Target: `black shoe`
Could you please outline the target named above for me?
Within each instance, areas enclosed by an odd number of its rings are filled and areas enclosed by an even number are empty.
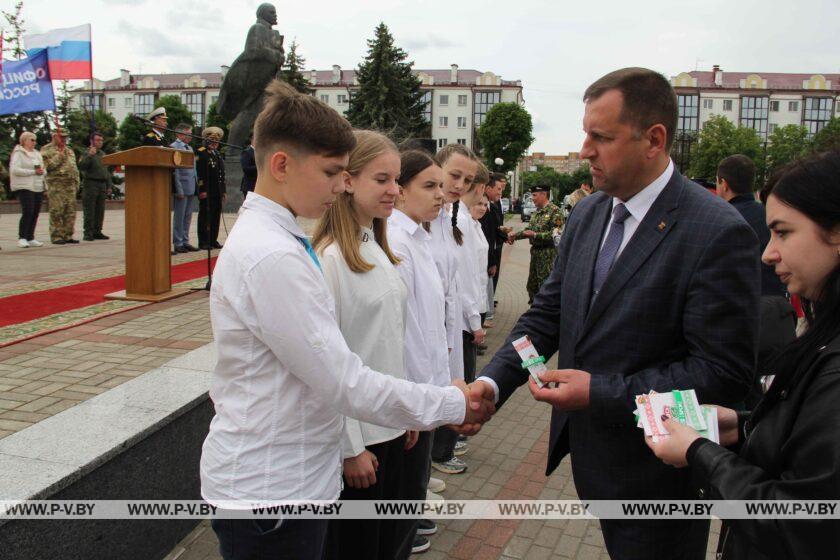
[[[189,251],[186,247],[182,246],[179,246],[174,248],[174,253],[188,253]]]
[[[190,244],[187,244],[183,245],[183,248],[190,252],[193,252],[201,250],[200,249]]]
[[[94,237],[89,235],[85,235],[83,238],[84,241],[94,241],[95,238]]]
[[[210,249],[210,247],[208,245],[204,244],[200,244],[199,246],[199,250],[203,250],[205,251]]]
[[[437,528],[436,524],[432,521],[428,519],[421,519],[419,523],[416,535],[426,536],[434,534],[437,532]]]
[[[212,244],[212,248],[217,249],[222,249],[223,247],[223,245],[217,242],[215,242]]]
[[[50,243],[58,245],[62,245],[66,244],[66,241],[62,239],[58,239],[58,240],[53,241]]]
[[[68,238],[63,241],[67,244],[77,244],[80,242],[77,240],[72,238]]]
[[[430,548],[431,546],[429,539],[421,535],[417,535],[414,540],[411,551],[412,554],[420,553],[424,552]]]
[[[96,233],[98,234],[94,234],[93,237],[94,239],[103,240],[108,240],[111,238],[110,237],[101,233]]]

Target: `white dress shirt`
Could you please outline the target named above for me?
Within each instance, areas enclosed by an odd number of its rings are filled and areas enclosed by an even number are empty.
[[[357,273],[350,270],[338,245],[334,243],[324,249],[321,260],[325,279],[335,302],[336,318],[342,334],[350,350],[356,353],[366,366],[400,379],[405,379],[404,353],[405,335],[406,289],[397,271],[375,239],[373,231],[363,227],[360,233],[360,252],[363,259],[375,267],[366,273]],[[343,458],[357,457],[368,446],[394,440],[406,431],[358,421],[347,416],[342,442]]]
[[[209,389],[216,411],[201,453],[200,472],[203,499],[219,507],[248,509],[248,503],[282,500],[334,500],[341,489],[341,439],[346,415],[365,421],[400,429],[427,430],[443,424],[463,422],[466,402],[458,388],[415,384],[370,370],[347,346],[336,322],[333,300],[322,273],[301,242],[305,235],[288,209],[252,191],[247,198],[216,265],[210,299],[211,321],[219,357]]]
[[[458,209],[457,224],[463,235],[463,245],[454,244],[457,267],[458,286],[462,304],[462,331],[473,332],[481,328],[480,307],[480,291],[477,273],[476,240],[472,228],[472,218],[468,209],[465,204],[461,203]]]
[[[487,313],[488,309],[488,274],[487,274],[489,258],[489,245],[483,231],[479,220],[471,219],[471,227],[474,240],[474,248],[476,252],[476,276],[479,293],[479,309],[480,313]]]
[[[630,240],[640,224],[655,201],[667,185],[671,178],[674,171],[673,161],[669,161],[665,171],[651,183],[630,199],[623,202],[630,215],[624,220],[624,231],[622,242],[616,255],[616,260]],[[495,394],[496,401],[498,401],[499,393],[498,385],[490,377],[481,376],[477,380],[485,381],[493,387]],[[603,232],[600,246],[603,247],[612,221],[608,220]],[[612,202],[613,208],[623,201],[613,197]]]
[[[400,210],[395,210],[388,220],[388,240],[390,248],[402,260],[396,268],[408,290],[405,341],[406,378],[414,382],[445,386],[451,383],[446,325],[446,305],[443,284],[432,256],[432,236]]]
[[[463,340],[461,332],[462,312],[462,306],[459,290],[455,249],[457,245],[452,234],[451,218],[444,207],[438,217],[430,223],[430,227],[432,239],[432,255],[441,278],[443,284],[446,304],[446,327],[448,348],[452,348],[449,354],[449,368],[452,379],[464,379],[463,352]]]

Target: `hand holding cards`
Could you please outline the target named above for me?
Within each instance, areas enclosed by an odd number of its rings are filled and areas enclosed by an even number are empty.
[[[537,351],[529,337],[526,335],[513,341],[512,343],[522,361],[522,368],[527,369],[539,388],[543,388],[546,384],[540,379],[539,374],[546,371],[545,358],[539,355]]]
[[[636,406],[637,426],[643,428],[646,436],[650,436],[655,443],[669,435],[661,419],[663,414],[696,430],[700,435],[717,443],[719,442],[717,411],[716,407],[706,406],[701,406],[698,401],[694,390],[674,390],[667,393],[659,393],[653,392],[635,396],[635,402]]]

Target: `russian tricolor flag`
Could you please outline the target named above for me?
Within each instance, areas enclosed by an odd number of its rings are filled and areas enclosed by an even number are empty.
[[[46,49],[48,53],[50,75],[53,80],[76,79],[92,79],[91,24],[87,24],[75,27],[52,30],[42,34],[28,36],[24,38],[27,55],[31,57]]]

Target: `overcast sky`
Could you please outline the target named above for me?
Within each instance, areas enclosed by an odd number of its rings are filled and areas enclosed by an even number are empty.
[[[582,94],[588,84],[609,71],[626,66],[644,66],[658,70],[669,77],[683,71],[706,70],[719,63],[725,71],[840,73],[840,42],[837,37],[840,3],[835,0],[807,0],[799,3],[777,0],[705,0],[686,2],[679,0],[594,0],[573,2],[528,0],[486,1],[460,0],[335,0],[275,1],[279,17],[278,28],[289,45],[296,38],[309,69],[355,68],[366,53],[366,42],[379,22],[384,21],[418,68],[447,68],[455,62],[463,69],[490,70],[508,80],[522,80],[526,107],[533,116],[535,141],[530,150],[558,154],[579,150],[581,140]],[[52,28],[92,23],[94,75],[100,79],[116,78],[121,67],[138,73],[218,71],[221,64],[230,64],[241,51],[248,28],[255,20],[255,10],[260,2],[253,0],[62,0],[25,0],[24,15],[28,32],[42,32]],[[10,10],[14,0],[0,0],[4,10]]]

